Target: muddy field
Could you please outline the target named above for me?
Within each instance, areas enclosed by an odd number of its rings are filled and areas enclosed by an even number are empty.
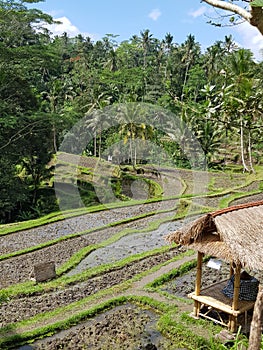
[[[67,276],[74,276],[103,265],[115,263],[138,254],[146,253],[167,246],[163,236],[178,228],[197,217],[189,216],[185,219],[175,221],[160,225],[157,229],[149,229],[149,225],[157,221],[167,220],[176,213],[175,207],[179,200],[170,200],[160,203],[145,204],[81,216],[0,237],[0,254],[12,253],[72,234],[75,236],[40,249],[0,261],[0,288],[10,287],[18,283],[29,281],[34,264],[54,260],[57,270],[83,248],[104,242],[117,234],[124,234],[119,239],[96,250],[67,272]],[[163,284],[156,293],[145,290],[147,284],[187,262],[194,260],[196,256],[185,256],[186,249],[182,247],[171,247],[165,252],[157,252],[129,263],[107,269],[87,279],[60,286],[45,288],[40,292],[3,299],[0,305],[0,328],[14,325],[30,331],[45,324],[40,320],[35,325],[32,318],[78,302],[114,287],[121,286],[124,282],[129,281],[140,275],[138,281],[132,282],[130,289],[121,291],[116,294],[105,294],[105,299],[123,295],[146,296],[165,303],[178,306],[179,310],[190,311],[192,307],[187,300],[187,294],[193,291],[196,271],[193,269],[183,275]],[[176,350],[181,348],[158,332],[158,322],[160,315],[153,309],[128,303],[104,312],[91,319],[56,334],[23,346],[18,349],[72,349],[113,350],[117,349],[144,350]],[[229,277],[228,265],[224,265],[219,271],[204,266],[203,277],[204,286]],[[195,198],[193,203],[216,209],[223,196],[217,196]],[[114,223],[146,213],[154,213],[152,215],[116,225]],[[236,200],[234,204],[244,203],[256,199],[262,199],[262,194]],[[218,188],[230,179],[217,177],[213,187]],[[259,183],[255,182],[243,188],[242,191],[257,190]],[[192,189],[190,174],[177,174],[184,175],[188,185],[186,193]],[[63,320],[63,314],[56,317],[44,322],[51,324],[58,320]],[[28,320],[29,326],[25,326],[20,322]],[[125,235],[125,230],[134,230],[129,235]],[[177,262],[172,262],[176,256],[180,257]],[[242,179],[237,177],[235,181],[242,183]],[[93,303],[98,304],[102,301],[98,300]],[[10,346],[6,349],[18,348]],[[168,298],[169,293],[174,299]],[[114,225],[104,227],[110,223]],[[158,267],[156,271],[150,269]]]
[[[136,349],[145,350],[155,350],[160,349],[171,350],[175,350],[174,345],[170,340],[165,338],[157,330],[157,321],[159,317],[153,310],[143,310],[132,304],[125,304],[103,314],[90,321],[86,322],[67,331],[60,332],[59,334],[47,340],[39,341],[30,346],[20,348],[20,350],[32,349],[43,350],[52,350],[63,349],[76,350],[81,349],[104,350],[132,350]]]
[[[90,279],[85,282],[80,282],[76,284],[68,286],[62,290],[56,290],[39,295],[34,295],[12,299],[11,301],[0,304],[1,324],[2,327],[10,323],[24,320],[41,313],[54,310],[56,308],[67,305],[74,302],[105,289],[121,283],[131,278],[137,274],[148,270],[152,267],[169,260],[177,254],[179,254],[183,251],[176,248],[169,252],[146,258],[138,262],[126,265],[122,268],[111,271]]]

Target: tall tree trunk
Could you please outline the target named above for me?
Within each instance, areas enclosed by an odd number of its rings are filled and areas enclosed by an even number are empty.
[[[99,153],[99,160],[101,160],[101,150],[102,136],[101,129],[99,132],[99,151],[98,149]]]
[[[185,87],[186,85],[187,77],[189,69],[189,67],[190,63],[187,63],[185,74],[184,79],[182,90],[181,97],[180,99],[182,103],[183,102],[184,94]]]
[[[94,155],[96,158],[97,148],[97,135],[95,130],[94,137]]]
[[[257,297],[254,308],[253,317],[251,324],[250,330],[249,345],[248,350],[260,350],[261,346],[261,332],[262,334],[261,325],[261,321],[263,305],[263,286],[259,284],[259,288]]]
[[[56,136],[56,128],[54,124],[53,126],[53,141],[54,153],[57,153],[57,149]]]
[[[251,132],[249,129],[249,142],[248,146],[249,158],[249,164],[252,172],[255,173],[255,171],[253,167],[252,154],[251,138]]]
[[[228,141],[227,143],[228,135],[228,131],[226,126],[225,133],[225,144],[224,148],[225,146],[224,155],[224,164],[223,162],[224,167],[226,166],[227,158],[227,153]]]
[[[262,14],[263,16],[263,11],[262,7],[251,7],[251,16],[252,16],[250,20],[250,24],[256,27],[260,32],[263,36],[263,21]],[[253,0],[249,0],[251,1]]]
[[[246,167],[244,152],[244,136],[243,123],[243,119],[241,116],[240,127],[240,140],[241,152],[241,156],[243,168],[243,172],[247,171],[248,173],[249,171],[249,170],[247,166]]]
[[[132,157],[133,159],[132,145],[132,140],[130,137],[129,147],[130,145],[130,156],[131,164],[133,164],[133,160]]]

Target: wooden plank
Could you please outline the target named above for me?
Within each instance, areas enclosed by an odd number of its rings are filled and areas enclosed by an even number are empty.
[[[207,305],[225,312],[232,315],[236,316],[244,312],[253,308],[255,301],[238,301],[237,310],[233,310],[232,303],[232,299],[228,298],[222,293],[222,289],[225,285],[228,280],[222,280],[224,281],[217,282],[210,286],[201,290],[200,295],[196,295],[195,292],[189,294],[188,297],[201,303]]]
[[[212,297],[208,296],[201,295],[197,296],[193,293],[192,293],[188,295],[190,299],[196,300],[206,305],[211,306],[213,307],[234,315],[238,315],[253,308],[255,302],[253,301],[239,301],[239,306],[238,310],[233,310],[232,306]]]
[[[200,315],[199,313],[200,317],[205,318],[214,322],[215,323],[219,324],[226,327],[229,325],[220,320],[218,320],[205,314],[200,313]]]
[[[225,312],[229,314],[233,314],[233,310],[231,306],[223,303],[217,300],[212,297],[200,295],[201,296],[197,296],[193,294],[192,293],[191,297],[193,300],[197,300],[199,302],[208,306],[212,306],[214,308]]]

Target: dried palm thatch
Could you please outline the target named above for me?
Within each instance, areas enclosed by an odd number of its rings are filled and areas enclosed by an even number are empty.
[[[166,240],[170,242],[174,242],[188,247],[201,252],[205,254],[210,255],[229,261],[231,260],[237,263],[241,263],[242,267],[254,270],[263,270],[263,201],[256,202],[234,206],[220,210],[207,214],[185,226],[181,229],[166,236]]]

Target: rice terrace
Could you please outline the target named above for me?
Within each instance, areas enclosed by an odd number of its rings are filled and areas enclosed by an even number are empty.
[[[133,181],[147,179],[154,183],[156,188],[169,182],[175,192],[164,198],[160,194],[146,199],[145,192],[140,192],[143,198],[135,191],[136,199],[50,214],[39,219],[1,226],[1,259],[0,263],[1,277],[1,349],[207,349],[228,348],[216,340],[215,336],[223,327],[205,319],[195,319],[191,317],[192,303],[186,295],[194,289],[196,269],[196,253],[181,246],[165,241],[164,236],[208,212],[238,204],[262,200],[262,173],[259,169],[256,174],[244,174],[234,167],[227,171],[197,172],[200,183],[193,194],[193,171],[169,167],[158,167],[158,176],[151,170],[153,166],[139,165],[145,170],[143,174],[135,174],[134,167],[125,165],[124,175],[133,176]],[[68,187],[63,187],[64,196],[70,185],[70,169],[76,167],[77,156],[64,153],[60,157],[60,173],[63,166],[63,174],[67,176]],[[35,281],[34,267],[51,262],[55,265],[55,276],[47,281]],[[224,265],[220,272],[205,266],[203,273],[204,284],[208,285],[227,276],[228,270]],[[81,157],[79,168],[83,174],[91,173],[95,158]],[[97,160],[105,169],[115,165],[105,160]],[[204,174],[209,178],[204,189],[201,184]]]
[[[113,1],[0,0],[0,337],[0,350],[61,350],[263,350],[263,145],[263,62],[262,58],[263,0],[212,0],[164,1],[159,3],[152,1]]]

